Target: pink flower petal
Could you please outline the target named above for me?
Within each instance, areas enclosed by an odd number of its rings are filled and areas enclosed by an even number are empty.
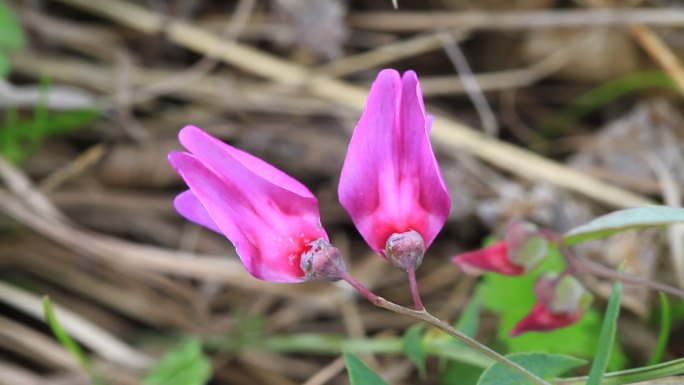
[[[320,222],[317,200],[307,188],[291,177],[260,159],[226,144],[214,138],[195,126],[187,126],[178,134],[181,142],[204,166],[209,168],[225,182],[235,184],[237,188],[243,191],[246,197],[246,201],[260,203],[255,209],[269,219],[269,225],[281,233],[287,232],[290,225],[288,216],[300,217],[305,221],[316,223]]]
[[[395,70],[383,70],[372,85],[364,111],[353,133],[339,182],[338,193],[341,204],[347,210],[360,233],[372,248],[378,253],[382,255],[386,240],[392,232],[396,232],[392,223],[396,215],[388,215],[386,206],[396,205],[395,196],[391,191],[385,191],[395,180],[392,149],[394,145],[393,138],[401,89],[400,75]],[[404,224],[396,223],[399,227]]]
[[[499,241],[485,248],[460,254],[452,257],[452,261],[468,274],[475,275],[480,274],[485,271],[490,272],[495,272],[506,275],[519,275],[525,273],[525,268],[512,262],[508,256],[508,249],[507,244],[503,241]]]
[[[426,115],[426,125],[428,133],[429,134],[430,134],[434,123],[435,117],[432,115]]]
[[[310,200],[270,184],[264,180],[230,156],[230,152],[224,155],[222,168],[223,174],[209,168],[193,155],[173,151],[169,156],[169,161],[183,178],[219,229],[235,245],[237,252],[246,268],[255,277],[276,282],[299,282],[305,278],[300,266],[301,253],[305,251],[308,242],[321,238],[328,239],[319,223],[317,207],[310,211]]]
[[[174,200],[174,206],[179,213],[189,220],[204,227],[208,228],[218,233],[221,233],[221,231],[211,218],[208,212],[194,194],[190,190],[186,190],[178,195]]]
[[[444,225],[451,207],[451,201],[431,145],[428,134],[435,117],[426,117],[422,94],[415,71],[407,71],[402,78],[403,84],[400,122],[404,125],[401,132],[405,133],[403,146],[399,151],[399,156],[403,161],[404,177],[418,178],[418,182],[413,185],[418,200],[406,210],[423,210],[427,217],[426,228],[417,230],[424,236],[427,246],[431,243]]]
[[[429,141],[427,125],[420,89],[415,73],[409,71],[401,78],[398,72],[391,70],[382,70],[371,88],[364,112],[354,131],[340,179],[338,194],[341,203],[350,215],[357,228],[367,242],[378,254],[383,255],[387,240],[391,234],[415,230],[424,238],[426,247],[432,242],[446,220],[450,207],[450,199],[440,173]]]
[[[219,175],[229,175],[233,173],[232,166],[225,161],[226,157],[233,159],[240,163],[254,174],[257,175],[273,184],[303,197],[315,199],[312,193],[303,185],[298,181],[264,161],[250,154],[224,143],[208,134],[196,126],[189,125],[185,127],[180,131],[179,136],[180,142],[185,147],[203,163],[211,168]]]

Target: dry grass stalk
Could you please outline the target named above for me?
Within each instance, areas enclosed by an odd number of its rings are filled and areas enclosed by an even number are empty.
[[[185,23],[179,22],[164,23],[161,16],[129,3],[113,0],[96,6],[84,0],[59,0],[59,1],[106,17],[147,34],[166,32],[170,40],[184,47],[200,53],[221,52],[217,57],[241,69],[286,85],[305,87],[313,94],[332,99],[357,109],[361,109],[365,99],[365,91],[340,81],[322,76],[312,76],[307,69],[294,63],[282,60],[262,51],[234,42],[223,43],[218,36]],[[467,150],[495,165],[528,178],[543,180],[577,192],[608,205],[622,207],[631,207],[652,203],[647,199],[594,179],[586,175],[512,145],[485,137],[469,128],[443,116],[436,116],[432,133],[435,140],[454,151]]]
[[[684,12],[680,9],[620,8],[608,9],[543,10],[497,12],[476,11],[466,12],[379,12],[359,13],[351,15],[350,24],[358,28],[373,30],[401,32],[410,32],[430,30],[436,28],[462,28],[470,30],[522,30],[546,28],[583,28],[590,27],[623,26],[634,24],[641,24],[665,27],[676,27],[684,25]]]

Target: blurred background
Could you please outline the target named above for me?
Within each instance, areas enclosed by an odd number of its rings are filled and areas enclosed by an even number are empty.
[[[481,245],[485,238],[499,234],[512,219],[524,218],[561,232],[611,210],[656,202],[681,206],[684,178],[684,122],[681,111],[684,88],[684,6],[677,0],[399,0],[397,11],[390,0],[345,1],[341,0],[0,0],[0,384],[24,385],[45,384],[348,384],[341,353],[352,350],[391,384],[473,384],[487,362],[437,332],[413,328],[413,321],[370,306],[345,285],[326,283],[281,285],[258,281],[245,272],[227,239],[183,220],[173,209],[172,198],[185,187],[165,160],[168,150],[180,148],[176,136],[180,128],[190,123],[281,168],[307,185],[319,198],[323,222],[334,244],[343,251],[354,275],[382,296],[407,306],[411,300],[404,274],[370,251],[337,201],[337,181],[351,133],[361,111],[368,88],[380,68],[414,69],[419,74],[428,112],[438,117],[431,137],[454,203],[450,220],[426,256],[418,277],[427,308],[503,353],[541,350],[591,358],[610,284],[587,277],[584,283],[597,295],[593,309],[575,326],[549,333],[530,333],[512,339],[506,333],[532,307],[534,277],[465,277],[448,258]],[[681,229],[627,233],[580,247],[579,253],[612,268],[624,261],[625,271],[675,286],[684,286],[684,252]],[[628,286],[618,335],[620,343],[609,366],[614,370],[646,364],[657,342],[662,307],[655,292]],[[42,296],[50,296],[58,323],[83,349],[80,363],[44,322]],[[672,330],[664,359],[684,355],[684,305],[672,300]],[[427,357],[427,376],[407,345],[417,334]],[[540,271],[562,268],[562,259],[555,254]]]

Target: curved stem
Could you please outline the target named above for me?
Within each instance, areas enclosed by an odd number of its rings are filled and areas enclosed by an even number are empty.
[[[573,268],[577,271],[588,273],[604,279],[621,281],[626,284],[642,285],[655,290],[659,291],[684,299],[684,290],[679,289],[650,280],[649,279],[613,270],[602,265],[576,255],[563,241],[557,243],[559,250]]]
[[[550,385],[549,383],[512,361],[508,359],[500,354],[459,331],[446,322],[435,317],[424,309],[414,310],[401,306],[376,295],[351,276],[346,271],[342,273],[340,278],[346,281],[357,290],[374,305],[391,311],[399,314],[408,316],[425,322],[436,327],[462,342],[469,347],[477,351],[516,372],[536,385]]]
[[[410,268],[406,270],[408,275],[408,279],[411,292],[415,308],[418,310],[425,309],[421,299],[416,278],[415,268]]]
[[[543,229],[542,234],[547,240],[556,244],[559,251],[564,257],[572,269],[578,272],[583,272],[591,274],[601,278],[614,281],[617,280],[627,284],[641,285],[659,291],[684,299],[684,290],[652,281],[646,278],[625,273],[613,270],[595,262],[583,258],[574,253],[565,241],[561,235],[547,229]]]

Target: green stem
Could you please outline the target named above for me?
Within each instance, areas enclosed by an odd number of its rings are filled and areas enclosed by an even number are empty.
[[[394,303],[376,295],[366,288],[352,277],[345,271],[340,277],[355,288],[374,305],[389,310],[393,312],[411,317],[425,322],[436,327],[462,342],[469,347],[477,351],[503,365],[518,373],[535,385],[550,385],[549,383],[510,360],[472,338],[464,334],[453,327],[449,324],[435,317],[424,309],[416,310],[409,309]]]

